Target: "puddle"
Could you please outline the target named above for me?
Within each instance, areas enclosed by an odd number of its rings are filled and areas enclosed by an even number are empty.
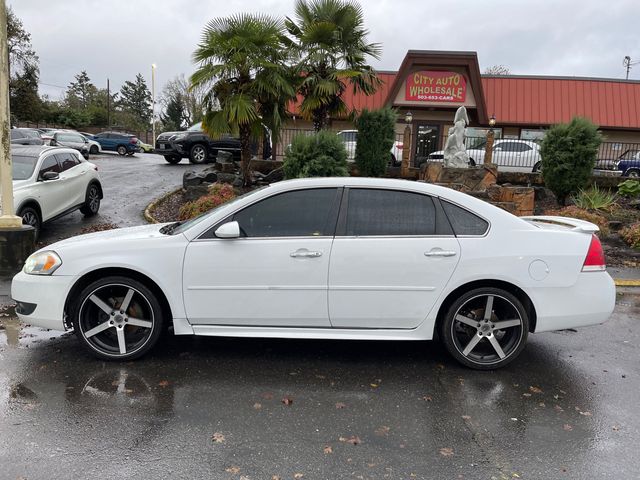
[[[8,312],[0,313],[0,347],[6,346],[10,348],[22,348],[61,336],[63,332],[48,330],[28,325],[21,324],[17,317]]]

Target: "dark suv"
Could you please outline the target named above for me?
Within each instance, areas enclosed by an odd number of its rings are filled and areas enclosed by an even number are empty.
[[[140,150],[137,137],[129,134],[117,132],[102,132],[94,135],[93,140],[99,143],[103,151],[115,151],[120,155],[132,155]]]
[[[166,161],[172,164],[177,164],[183,158],[188,158],[191,163],[198,164],[204,163],[208,160],[216,157],[219,150],[231,152],[235,161],[240,161],[240,139],[229,136],[224,136],[218,139],[211,139],[202,129],[202,123],[197,123],[185,131],[177,132],[163,132],[157,137],[155,145],[155,153],[162,155]]]

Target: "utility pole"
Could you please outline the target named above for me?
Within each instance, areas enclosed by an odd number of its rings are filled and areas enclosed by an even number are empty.
[[[108,126],[108,130],[111,130],[111,105],[110,86],[110,82],[108,77],[107,79],[107,95],[108,93],[107,100],[107,106]]]
[[[151,64],[152,70],[152,124],[152,145],[155,149],[155,137],[156,139],[155,132],[155,76],[156,64]]]
[[[631,67],[636,64],[640,63],[640,62],[632,62],[632,60],[630,56],[625,56],[623,61],[623,65],[626,69],[626,80],[628,80]]]
[[[0,274],[15,274],[22,266],[28,255],[33,252],[35,244],[35,229],[30,226],[23,226],[21,217],[14,214],[13,184],[10,133],[9,76],[7,35],[7,14],[5,0],[0,0],[0,58],[4,61],[0,62],[0,198],[1,202],[0,223]]]

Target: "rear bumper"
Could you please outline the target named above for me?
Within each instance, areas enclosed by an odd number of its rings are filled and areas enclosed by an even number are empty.
[[[615,283],[607,272],[582,272],[573,286],[565,288],[537,288],[529,290],[530,296],[536,310],[537,319],[535,332],[540,332],[557,330],[601,324],[607,320],[613,311],[616,297]]]
[[[30,275],[20,272],[13,278],[11,288],[11,297],[19,304],[29,305],[29,309],[17,309],[16,314],[22,322],[44,328],[56,330],[65,330],[64,321],[64,307],[68,293],[75,281],[76,276],[44,276]]]

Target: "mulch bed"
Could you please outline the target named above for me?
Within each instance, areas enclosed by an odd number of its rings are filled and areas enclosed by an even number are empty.
[[[174,222],[179,220],[179,213],[180,209],[186,202],[182,190],[180,190],[168,196],[156,205],[150,212],[153,217],[160,223]]]

